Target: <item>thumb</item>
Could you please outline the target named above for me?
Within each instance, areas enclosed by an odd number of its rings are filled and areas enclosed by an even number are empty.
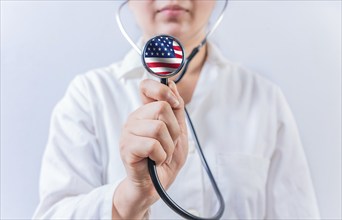
[[[174,113],[181,128],[183,133],[186,133],[187,131],[185,120],[185,109],[184,111],[185,106],[183,98],[180,95],[177,88],[176,84],[172,81],[170,79],[169,84],[169,86],[173,93],[174,93],[180,104],[176,107],[173,108]]]

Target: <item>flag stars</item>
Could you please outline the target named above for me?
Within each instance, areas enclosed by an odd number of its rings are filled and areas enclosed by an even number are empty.
[[[163,36],[165,37],[158,37],[154,38],[149,42],[144,54],[146,54],[143,56],[154,58],[167,58],[167,59],[175,57],[175,54],[174,54],[176,50],[174,50],[173,45],[178,46],[177,42],[172,39],[174,38],[170,38]]]

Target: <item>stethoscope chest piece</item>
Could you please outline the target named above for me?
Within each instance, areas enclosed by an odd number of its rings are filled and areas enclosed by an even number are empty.
[[[182,68],[184,66],[185,58],[184,50],[180,42],[175,38],[171,36],[165,35],[159,35],[152,38],[146,43],[142,53],[142,62],[147,71],[157,77],[164,79],[171,77],[177,74]]]

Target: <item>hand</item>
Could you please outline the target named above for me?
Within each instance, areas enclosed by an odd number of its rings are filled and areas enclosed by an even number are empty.
[[[150,178],[147,165],[147,158],[150,158],[156,162],[158,174],[160,180],[164,188],[168,188],[176,177],[180,169],[184,164],[187,156],[188,148],[187,130],[185,121],[184,104],[183,100],[179,94],[174,82],[169,82],[169,87],[158,82],[147,79],[142,82],[140,88],[140,92],[144,105],[139,108],[130,115],[123,129],[120,144],[120,149],[121,157],[126,168],[127,176],[117,189],[114,195],[113,203],[119,215],[126,218],[140,217],[159,197]]]

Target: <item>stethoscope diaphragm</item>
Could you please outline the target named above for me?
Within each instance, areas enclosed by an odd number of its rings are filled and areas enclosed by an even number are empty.
[[[185,61],[185,56],[183,47],[179,41],[175,38],[171,36],[165,35],[159,35],[152,38],[146,43],[144,48],[142,52],[142,62],[146,70],[150,73],[160,78],[168,78],[173,76],[177,74],[181,70],[184,65]]]

